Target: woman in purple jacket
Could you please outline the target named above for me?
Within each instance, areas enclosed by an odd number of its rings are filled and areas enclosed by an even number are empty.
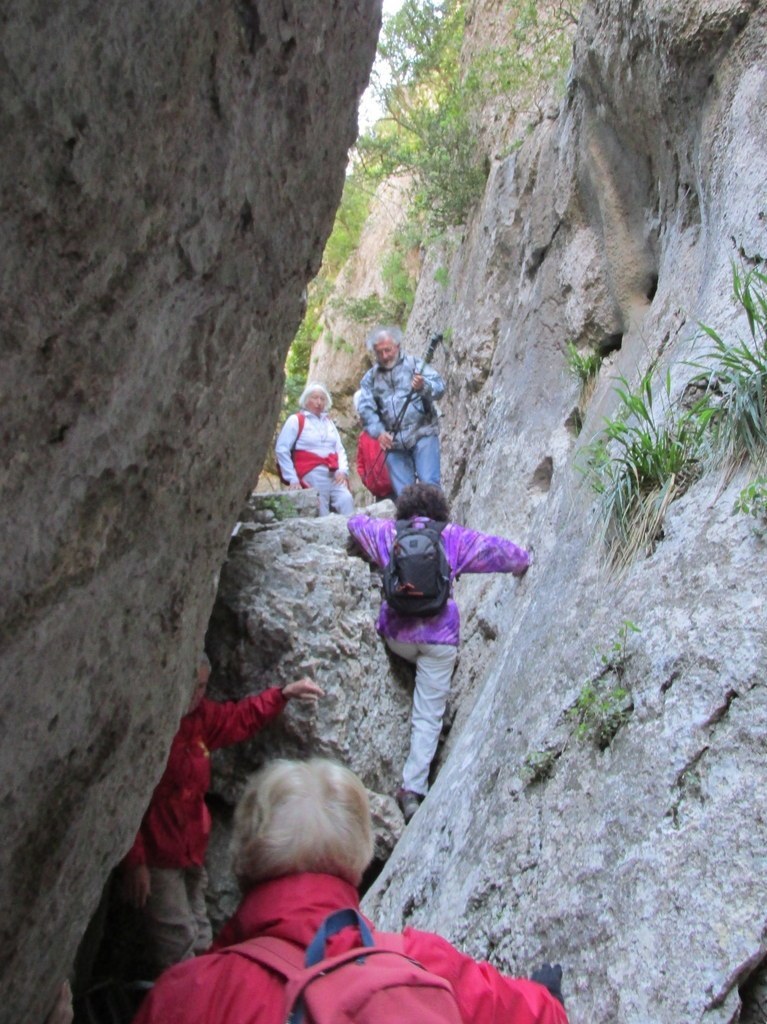
[[[451,596],[441,611],[427,618],[400,615],[383,600],[376,627],[390,649],[416,666],[410,749],[403,771],[403,783],[397,798],[406,820],[410,821],[427,791],[429,768],[437,747],[460,637],[460,618],[458,608]],[[481,533],[449,522],[449,508],[443,492],[435,485],[416,483],[403,488],[396,503],[397,519],[426,524],[428,520],[447,523],[441,534],[452,580],[461,574],[500,572],[522,576],[530,565],[531,555],[509,540]],[[366,515],[356,515],[348,520],[348,530],[371,561],[381,569],[388,565],[396,533],[396,523],[391,520],[374,519]]]

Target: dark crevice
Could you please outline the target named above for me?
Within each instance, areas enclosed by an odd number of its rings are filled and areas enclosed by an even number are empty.
[[[551,237],[546,245],[534,248],[531,252],[527,260],[526,267],[526,273],[529,278],[533,278],[542,264],[552,245],[562,223],[558,222],[552,233]]]
[[[536,468],[533,474],[531,485],[534,490],[546,492],[550,489],[553,476],[553,460],[551,456],[545,456]]]
[[[210,61],[209,84],[209,101],[215,117],[220,120],[222,116],[221,106],[217,83],[217,65],[216,56],[215,52],[211,54]]]
[[[373,859],[365,871],[359,886],[359,891],[361,898],[369,890],[382,872],[386,864],[386,859]]]
[[[734,700],[738,698],[739,694],[734,689],[730,688],[725,692],[723,703],[713,711],[709,717],[704,721],[703,725],[708,726],[717,724],[728,714]]]
[[[757,979],[767,959],[767,954],[761,948],[733,970],[720,989],[706,1006],[706,1010],[715,1009],[722,1006],[733,989],[738,987],[742,998],[745,992],[749,994],[749,1002],[754,1002],[757,991]],[[752,1018],[745,1018],[742,1013],[738,1019],[741,1024],[748,1020],[750,1024],[762,1024],[764,1017]],[[754,987],[750,993],[749,988],[753,980]]]
[[[52,445],[64,443],[63,442],[70,427],[70,424],[61,424],[48,435],[48,443]]]
[[[762,1024],[767,1018],[767,970],[765,966],[767,958],[762,958],[758,965],[748,977],[739,985],[739,994],[742,1004],[741,1013],[739,1019],[740,1024]]]
[[[246,198],[241,208],[239,216],[239,231],[244,234],[252,228],[253,224],[253,215],[251,205]]]
[[[583,415],[581,410],[578,406],[572,409],[565,421],[565,428],[576,437],[579,435],[583,427]]]
[[[597,350],[600,356],[604,358],[611,353],[620,350],[622,346],[623,333],[615,333],[604,337],[597,345]]]
[[[249,54],[253,55],[265,45],[267,40],[260,30],[260,22],[256,5],[245,0],[237,0],[236,9],[242,28],[246,48]]]

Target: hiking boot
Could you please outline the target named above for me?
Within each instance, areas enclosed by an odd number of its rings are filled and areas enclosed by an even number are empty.
[[[406,823],[410,821],[424,798],[424,796],[413,791],[401,789],[397,791],[396,800],[402,812]]]

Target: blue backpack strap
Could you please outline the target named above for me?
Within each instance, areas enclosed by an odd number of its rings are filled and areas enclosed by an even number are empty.
[[[375,943],[370,929],[366,921],[358,911],[352,908],[346,908],[332,913],[324,920],[307,949],[304,962],[306,967],[312,967],[325,958],[325,947],[328,939],[343,929],[350,926],[356,926],[360,933],[363,946],[370,948],[374,947]]]

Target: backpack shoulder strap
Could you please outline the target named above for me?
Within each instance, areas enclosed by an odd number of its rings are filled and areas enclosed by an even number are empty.
[[[298,427],[296,436],[292,443],[290,451],[291,453],[295,451],[297,444],[305,425],[306,417],[304,411],[298,411],[296,414]]]
[[[219,950],[224,954],[236,954],[268,968],[279,974],[282,978],[289,982],[303,973],[305,951],[289,941],[274,936],[262,936]]]
[[[405,951],[405,945],[404,936],[400,933],[393,933],[374,931],[374,939],[376,947],[391,952],[396,952],[412,960]]]

